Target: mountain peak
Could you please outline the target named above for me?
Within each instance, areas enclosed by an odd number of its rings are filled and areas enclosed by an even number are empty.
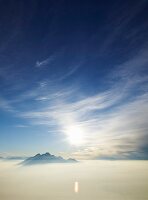
[[[52,155],[48,152],[47,151],[46,153],[41,155],[50,156]]]
[[[30,157],[23,161],[22,164],[27,165],[38,164],[53,163],[73,163],[78,162],[74,159],[65,159],[59,156],[60,157],[50,154],[49,152],[45,152],[47,153],[41,154],[39,153],[32,157]]]
[[[37,157],[41,155],[40,153],[39,153],[34,156],[35,157]]]

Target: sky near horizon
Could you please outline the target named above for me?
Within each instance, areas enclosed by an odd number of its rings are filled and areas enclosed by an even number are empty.
[[[119,0],[92,1],[44,0],[19,0],[1,0],[0,3],[0,155],[30,155],[49,151],[51,153],[64,156],[69,156],[81,159],[148,159],[148,43],[148,0],[127,0],[123,1]]]

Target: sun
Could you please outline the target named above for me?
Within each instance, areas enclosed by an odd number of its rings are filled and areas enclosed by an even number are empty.
[[[85,140],[84,142],[84,136],[83,131],[80,127],[76,126],[68,126],[65,130],[66,136],[67,134],[67,139],[70,144],[79,146],[80,145],[84,144]]]

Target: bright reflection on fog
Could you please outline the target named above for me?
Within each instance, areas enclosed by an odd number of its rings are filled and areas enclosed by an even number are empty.
[[[75,193],[78,193],[79,189],[79,183],[76,181],[74,184],[74,189]]]

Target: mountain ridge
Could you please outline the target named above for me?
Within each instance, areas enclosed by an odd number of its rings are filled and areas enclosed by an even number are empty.
[[[39,153],[32,157],[27,158],[27,159],[22,162],[23,165],[28,165],[41,164],[56,163],[75,163],[79,161],[76,160],[71,158],[67,159],[62,158],[61,156],[57,156],[53,155],[48,152],[47,152],[43,154],[41,154]]]

